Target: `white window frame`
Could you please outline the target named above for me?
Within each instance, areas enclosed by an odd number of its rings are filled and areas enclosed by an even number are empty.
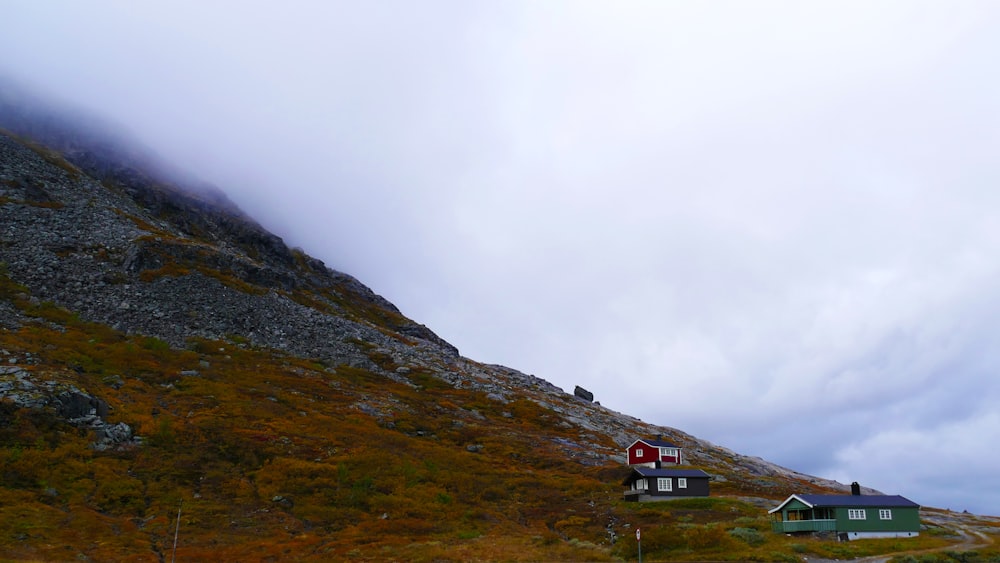
[[[892,513],[891,509],[879,509],[879,516],[880,520],[892,520]]]
[[[649,487],[647,487],[647,482],[645,478],[643,478],[636,481],[637,490],[645,490]]]
[[[678,488],[681,489],[686,489],[687,487],[687,478],[679,477],[678,480]]]
[[[866,509],[848,509],[848,516],[849,520],[866,520]]]
[[[657,491],[672,492],[672,479],[670,478],[661,477],[657,479]]]
[[[643,449],[641,448],[636,448],[635,451],[635,455],[638,459],[639,458],[643,457]]]
[[[678,448],[673,448],[661,447],[659,449],[661,458],[664,457],[678,457]]]

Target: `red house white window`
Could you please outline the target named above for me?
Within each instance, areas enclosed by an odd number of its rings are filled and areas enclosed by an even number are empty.
[[[656,440],[637,440],[628,447],[626,452],[627,464],[632,465],[641,465],[649,467],[656,467],[663,464],[682,464],[682,449],[673,444],[658,439]]]

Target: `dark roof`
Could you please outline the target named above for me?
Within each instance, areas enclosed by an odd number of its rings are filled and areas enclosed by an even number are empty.
[[[818,507],[852,507],[856,506],[873,507],[919,507],[919,505],[899,495],[829,495],[802,494],[793,496],[811,505]]]
[[[699,469],[651,469],[647,467],[633,467],[626,478],[621,484],[626,485],[630,484],[634,481],[643,477],[684,477],[688,479],[710,479],[712,476]]]
[[[884,506],[917,507],[919,505],[899,495],[824,495],[805,494],[796,496],[814,506]]]
[[[640,441],[651,446],[660,447],[676,448],[680,447],[669,442],[661,440],[640,439],[636,442]]]
[[[707,479],[711,476],[700,469],[651,469],[647,467],[633,467],[625,481],[631,481],[638,477],[684,477],[698,479]]]
[[[709,477],[709,475],[700,469],[685,469],[655,468],[633,467],[633,471],[645,477]]]
[[[623,484],[628,484],[637,479],[643,477],[647,478],[666,477],[697,478],[710,478],[710,475],[699,469],[658,469],[639,467],[632,467],[632,471],[629,475],[623,482]]]

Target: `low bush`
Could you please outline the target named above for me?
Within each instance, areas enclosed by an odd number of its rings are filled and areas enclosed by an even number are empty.
[[[758,530],[751,528],[738,527],[729,531],[729,534],[733,537],[745,542],[746,543],[751,546],[757,546],[765,543],[766,539]]]

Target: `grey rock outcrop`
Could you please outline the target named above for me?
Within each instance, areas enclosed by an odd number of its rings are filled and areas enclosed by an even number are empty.
[[[92,446],[96,449],[101,450],[140,442],[134,434],[133,429],[124,422],[111,423],[107,419],[110,409],[106,401],[83,391],[53,374],[37,374],[18,365],[0,366],[0,401],[8,401],[19,407],[50,411],[58,418],[71,425],[93,431],[95,440]]]

